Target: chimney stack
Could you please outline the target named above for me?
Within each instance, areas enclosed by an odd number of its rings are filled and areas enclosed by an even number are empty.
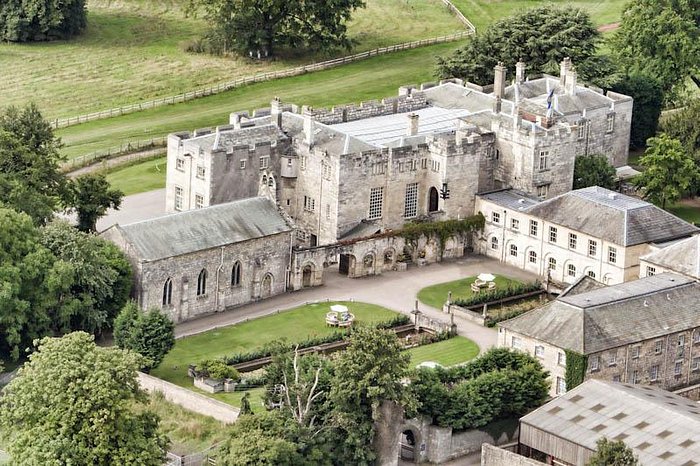
[[[282,105],[281,100],[276,96],[271,102],[271,111],[272,123],[276,125],[280,130],[282,127]]]
[[[560,67],[560,86],[563,87],[565,86],[567,78],[567,75],[571,67],[571,61],[569,57],[567,57],[561,62]]]
[[[310,148],[313,144],[314,136],[314,129],[313,120],[311,114],[308,113],[304,115],[304,119],[303,126],[305,138],[305,142]]]
[[[568,95],[575,95],[577,91],[577,73],[573,68],[567,72],[565,86],[565,93]]]
[[[419,115],[414,113],[412,113],[408,115],[408,122],[407,135],[410,136],[414,136],[418,133],[419,127]]]
[[[499,98],[504,98],[505,89],[506,69],[500,61],[494,68],[494,93],[495,97]]]
[[[518,84],[523,83],[525,80],[525,72],[526,66],[524,62],[523,62],[521,58],[516,64],[516,77],[515,82]]]
[[[232,117],[232,122],[234,129],[241,129],[241,122],[242,116],[239,114],[234,114]]]

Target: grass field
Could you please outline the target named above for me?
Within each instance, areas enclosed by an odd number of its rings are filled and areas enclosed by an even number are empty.
[[[184,52],[185,44],[202,35],[207,26],[203,18],[185,17],[182,8],[187,0],[88,0],[88,28],[84,34],[70,41],[30,44],[0,44],[0,105],[23,104],[29,99],[35,100],[48,118],[71,116],[175,94],[253,74],[324,59],[329,56],[309,56],[260,62],[238,57],[218,57]],[[388,45],[453,33],[462,29],[461,24],[446,9],[439,0],[367,0],[367,8],[358,10],[349,26],[349,37],[357,42],[352,53]],[[334,55],[346,55],[348,51],[335,51]]]
[[[681,218],[689,222],[694,223],[700,226],[700,202],[691,200],[686,200],[668,208],[668,211]]]
[[[418,298],[421,302],[434,308],[441,309],[443,305],[447,300],[448,292],[452,291],[452,299],[465,298],[470,297],[474,294],[471,290],[470,285],[475,281],[476,277],[468,277],[459,280],[438,284],[421,289],[418,294]],[[519,281],[500,276],[496,276],[495,282],[497,289],[506,287],[511,284],[521,283]]]
[[[411,357],[410,365],[413,367],[423,362],[429,361],[436,362],[444,366],[449,366],[469,361],[479,354],[479,347],[472,341],[461,336],[457,336],[447,340],[428,345],[422,346],[408,350]]]
[[[125,195],[129,195],[164,188],[166,180],[166,157],[159,157],[112,171],[107,172],[107,179],[112,186],[123,191]]]

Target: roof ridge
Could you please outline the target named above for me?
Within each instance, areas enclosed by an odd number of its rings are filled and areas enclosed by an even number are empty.
[[[633,300],[647,297],[651,295],[666,293],[672,290],[676,290],[682,288],[692,286],[698,283],[691,281],[684,283],[680,283],[670,287],[648,291],[642,293],[634,296],[630,296],[619,298],[614,298],[610,301],[584,308],[579,308],[583,310],[596,310],[596,309],[608,306],[612,303],[619,303],[628,302]],[[592,290],[591,292],[599,291],[597,290]],[[574,295],[578,297],[582,295]]]

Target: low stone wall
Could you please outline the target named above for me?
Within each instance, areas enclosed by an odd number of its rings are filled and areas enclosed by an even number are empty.
[[[673,393],[687,398],[694,401],[700,401],[700,384],[696,384],[691,386],[676,390]]]
[[[542,466],[546,464],[517,454],[490,444],[483,444],[481,451],[481,466]]]
[[[478,429],[473,429],[456,433],[450,428],[444,428],[430,425],[430,441],[428,448],[427,461],[439,464],[445,462],[480,451],[483,444],[503,445],[518,440],[518,420],[514,419],[497,421]]]
[[[178,386],[158,378],[139,372],[138,377],[139,384],[142,389],[150,393],[157,392],[164,393],[165,399],[184,408],[197,413],[212,417],[223,423],[232,423],[237,420],[239,413],[238,409],[229,405],[192,391]]]
[[[458,315],[470,321],[478,324],[484,326],[485,324],[485,319],[483,314],[452,304],[450,305],[449,310],[447,304],[443,304],[443,311],[444,313],[459,311]]]

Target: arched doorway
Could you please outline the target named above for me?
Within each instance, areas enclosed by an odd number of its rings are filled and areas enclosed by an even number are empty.
[[[439,205],[439,196],[437,188],[433,187],[431,187],[429,191],[428,208],[428,212],[434,212],[438,211]]]
[[[354,256],[350,254],[340,254],[339,267],[339,273],[345,275],[350,275],[350,270],[353,270],[355,266],[355,260],[356,260]]]
[[[419,456],[418,446],[419,444],[419,440],[417,432],[410,428],[402,431],[399,440],[399,458],[404,461],[415,463],[417,463]]]
[[[311,287],[312,285],[312,277],[314,270],[313,265],[309,264],[305,266],[304,267],[302,271],[302,287],[304,288]]]
[[[264,276],[261,285],[261,297],[264,298],[270,297],[272,295],[273,283],[273,276],[269,273]]]

